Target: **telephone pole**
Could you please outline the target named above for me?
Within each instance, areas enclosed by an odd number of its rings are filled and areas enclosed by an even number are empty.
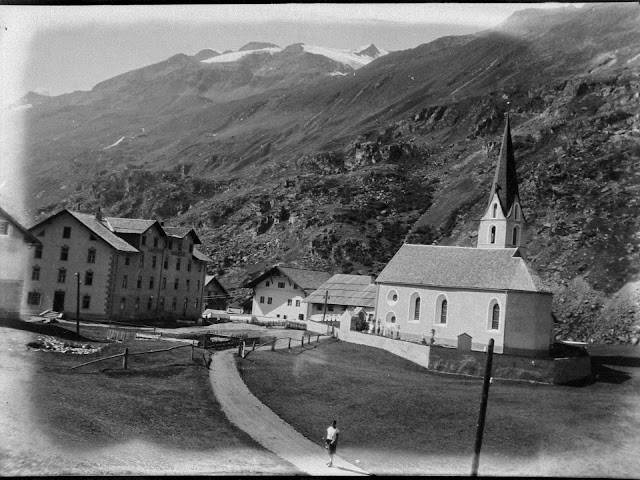
[[[328,294],[328,289],[325,293],[324,300],[324,307],[322,321],[323,322],[325,321],[327,306],[327,302],[329,298],[330,298]],[[332,334],[333,332],[333,326],[332,328]]]
[[[488,355],[486,365],[483,385],[481,405],[479,414],[474,449],[474,453],[471,476],[473,477],[477,477],[478,473],[479,460],[483,437],[483,433],[485,421],[487,404],[488,400],[489,387],[491,383],[491,374],[494,343],[494,339],[490,339],[488,344],[487,351]]]
[[[78,336],[80,332],[80,275],[77,271],[75,274],[77,281],[77,292],[76,313],[76,332]]]

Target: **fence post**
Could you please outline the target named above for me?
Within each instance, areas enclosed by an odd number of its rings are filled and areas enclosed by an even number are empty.
[[[238,354],[236,355],[241,356],[242,356],[242,345],[243,344],[239,343],[238,348]]]
[[[288,348],[291,349],[291,338],[290,336],[289,341]]]
[[[318,333],[317,338],[317,342],[319,342],[320,335]]]
[[[304,344],[304,336],[302,336],[301,341],[301,345],[303,348]]]
[[[253,342],[252,351],[254,351],[256,346],[256,341],[254,340]]]
[[[245,358],[245,349],[246,345],[244,339],[242,342],[242,358]]]
[[[194,361],[194,344],[192,341],[191,348],[191,360]]]
[[[127,369],[128,361],[128,347],[126,347],[123,356],[123,369],[125,370]]]
[[[275,338],[274,341],[273,341],[271,350],[273,351],[275,350],[275,346],[276,340]]]

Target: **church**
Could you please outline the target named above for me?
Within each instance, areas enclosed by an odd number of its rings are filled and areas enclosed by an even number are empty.
[[[376,316],[375,330],[386,336],[467,350],[484,351],[491,338],[495,341],[494,353],[534,357],[547,355],[553,342],[552,294],[530,268],[526,260],[525,233],[526,219],[521,208],[510,128],[510,120],[507,112],[504,135],[486,210],[480,221],[476,248],[466,247],[404,244],[386,266],[377,279]]]

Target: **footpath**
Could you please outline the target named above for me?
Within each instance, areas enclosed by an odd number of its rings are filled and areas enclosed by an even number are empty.
[[[237,350],[225,350],[212,355],[212,362],[210,366],[210,380],[216,397],[229,420],[252,437],[264,447],[304,472],[313,476],[352,475],[369,475],[369,473],[335,455],[332,468],[327,466],[328,456],[324,448],[306,438],[285,422],[251,393],[244,383],[237,369],[234,356]]]

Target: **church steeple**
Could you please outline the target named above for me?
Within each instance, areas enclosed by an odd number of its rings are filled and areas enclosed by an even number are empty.
[[[523,257],[525,252],[523,231],[526,223],[520,206],[517,175],[510,129],[510,120],[509,113],[507,110],[504,134],[493,182],[490,190],[489,203],[479,226],[477,248],[519,248]]]
[[[489,198],[490,204],[495,194],[497,194],[503,213],[506,217],[513,205],[514,200],[518,195],[518,186],[510,127],[509,111],[506,112],[506,123],[501,147],[495,174]]]

